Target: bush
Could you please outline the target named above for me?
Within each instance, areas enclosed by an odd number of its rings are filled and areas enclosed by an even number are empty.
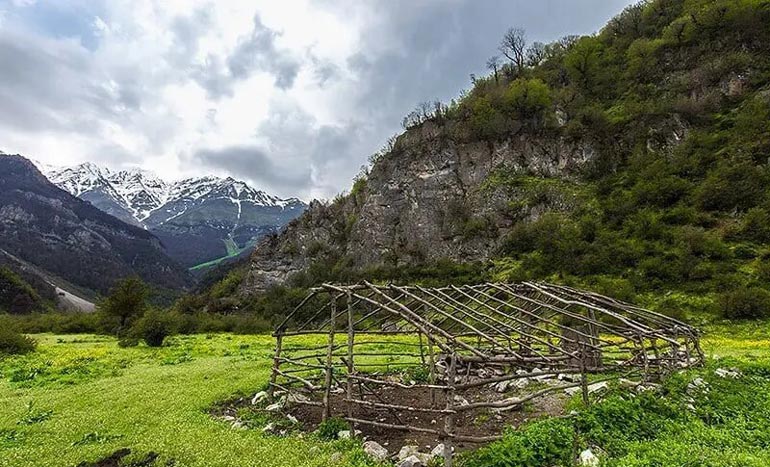
[[[548,465],[571,465],[575,455],[573,451],[573,440],[575,436],[575,431],[568,420],[560,419],[548,419],[542,421],[534,422],[521,431],[509,431],[501,440],[474,452],[468,454],[463,463],[467,467],[536,467]]]
[[[770,317],[770,293],[766,290],[756,287],[749,288],[741,288],[725,293],[721,298],[720,302],[722,315],[726,318],[731,319],[757,319]]]
[[[132,335],[141,338],[146,342],[148,346],[155,347],[159,347],[163,345],[165,338],[172,334],[172,322],[168,313],[162,312],[155,310],[149,310],[137,321],[132,330]]]
[[[336,417],[331,417],[324,421],[318,426],[317,433],[319,437],[324,440],[330,440],[337,439],[338,433],[345,430],[350,430],[350,425],[343,419]]]
[[[9,328],[5,323],[0,328],[0,355],[14,355],[25,354],[34,351],[36,347],[36,342],[27,336]]]
[[[121,348],[125,348],[134,347],[138,346],[140,340],[134,337],[124,337],[126,338],[121,338],[118,342],[118,346]]]

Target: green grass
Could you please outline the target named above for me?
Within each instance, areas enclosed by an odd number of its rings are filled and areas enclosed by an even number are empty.
[[[235,241],[230,237],[223,240],[227,252],[225,256],[193,266],[188,270],[195,271],[214,266],[228,259],[238,256],[246,250],[254,246],[254,242],[247,243],[245,247],[239,248]]]
[[[213,419],[206,411],[214,403],[238,393],[253,393],[265,384],[268,377],[272,340],[269,336],[231,336],[227,335],[175,337],[164,349],[119,348],[114,339],[91,336],[68,336],[36,335],[40,350],[32,355],[0,360],[0,466],[73,466],[85,460],[94,461],[126,446],[136,453],[160,452],[163,460],[176,459],[176,466],[330,466],[330,456],[337,450],[343,450],[342,465],[348,465],[361,454],[345,445],[321,443],[310,438],[277,438],[265,435],[256,430],[234,430],[226,423]]]
[[[0,466],[74,466],[83,461],[95,461],[125,446],[141,457],[151,451],[161,454],[161,463],[174,458],[177,466],[330,466],[333,453],[340,452],[339,466],[364,465],[360,449],[350,442],[323,442],[312,436],[280,438],[262,434],[259,429],[232,429],[229,424],[212,418],[207,411],[213,404],[238,394],[249,395],[266,386],[274,341],[269,336],[203,335],[173,337],[165,348],[119,348],[113,338],[88,335],[34,335],[40,346],[34,354],[0,359]],[[770,424],[762,421],[770,412],[770,329],[767,323],[709,327],[702,344],[710,359],[708,368],[672,377],[668,401],[677,408],[676,390],[697,374],[703,374],[712,381],[713,394],[697,401],[698,413],[668,417],[658,430],[661,406],[627,405],[629,401],[609,400],[585,420],[598,420],[619,413],[630,417],[616,426],[600,424],[591,431],[599,439],[622,440],[610,446],[617,453],[608,465],[618,466],[667,465],[712,466],[724,451],[724,465],[770,465]],[[535,423],[519,431],[525,438],[520,442],[511,441],[505,449],[525,448],[540,439],[547,440],[565,427],[561,425],[539,426]],[[646,439],[624,439],[619,432],[631,430],[636,416],[654,421]],[[719,366],[740,366],[755,376],[734,380],[714,379],[713,369]],[[572,446],[572,438],[555,444]],[[562,465],[555,462],[548,464],[509,464],[514,465]]]

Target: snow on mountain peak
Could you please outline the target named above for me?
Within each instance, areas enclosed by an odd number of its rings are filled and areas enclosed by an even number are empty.
[[[39,164],[40,170],[54,183],[77,197],[97,189],[112,198],[130,212],[137,221],[141,222],[145,220],[155,211],[166,205],[179,201],[194,202],[203,199],[227,199],[236,204],[247,202],[257,206],[287,208],[305,205],[296,198],[282,199],[251,187],[247,183],[230,177],[224,178],[209,176],[190,178],[174,182],[165,181],[150,171],[139,169],[132,169],[113,171],[89,162],[70,167],[60,167],[56,168]]]

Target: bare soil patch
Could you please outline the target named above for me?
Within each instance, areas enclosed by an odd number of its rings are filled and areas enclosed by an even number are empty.
[[[466,436],[482,437],[500,434],[508,427],[517,427],[531,420],[547,416],[563,415],[568,397],[561,391],[555,391],[524,404],[520,408],[502,411],[484,409],[464,411],[455,415],[456,433]],[[408,425],[438,430],[443,430],[444,420],[441,414],[353,405],[353,418],[393,425]],[[440,436],[431,433],[415,432],[385,427],[360,424],[354,428],[360,430],[363,437],[377,442],[386,447],[392,453],[398,452],[404,445],[415,445],[424,448],[433,447],[442,442]],[[376,395],[368,394],[362,398],[367,401],[406,406],[444,408],[446,404],[445,393],[424,388],[413,388],[383,387],[378,389]],[[311,432],[317,429],[322,419],[322,407],[298,404],[289,404],[283,410],[283,416],[291,415],[299,421],[302,431]],[[489,386],[484,386],[456,392],[455,404],[499,400],[515,396],[516,392],[501,394]],[[236,419],[239,408],[252,407],[249,398],[239,398],[219,405],[212,410],[212,415],[230,420]],[[345,417],[349,414],[345,393],[331,394],[332,417]],[[465,450],[478,448],[480,444],[468,442],[455,442],[456,449]]]

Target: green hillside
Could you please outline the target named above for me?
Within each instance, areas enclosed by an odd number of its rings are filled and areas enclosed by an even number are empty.
[[[594,153],[576,177],[547,178],[511,167],[498,168],[481,186],[464,188],[509,196],[504,208],[489,216],[476,216],[459,208],[452,222],[462,234],[458,241],[469,242],[488,237],[498,244],[490,262],[416,262],[356,267],[346,252],[350,229],[358,220],[355,208],[366,195],[367,175],[359,178],[348,195],[338,197],[326,210],[332,243],[306,247],[308,267],[289,281],[287,287],[307,287],[325,281],[386,280],[433,283],[539,279],[575,284],[699,321],[717,317],[752,318],[770,314],[770,170],[768,166],[770,146],[770,0],[655,0],[630,6],[594,36],[567,37],[551,44],[533,44],[508,63],[490,59],[490,75],[473,78],[473,87],[448,104],[423,105],[403,119],[406,131],[386,150],[372,157],[373,171],[381,164],[406,164],[404,146],[418,141],[420,132],[430,132],[436,144],[490,145],[512,140],[571,141],[589,146]],[[513,226],[504,236],[495,226],[503,221]],[[246,306],[260,311],[259,300]]]

